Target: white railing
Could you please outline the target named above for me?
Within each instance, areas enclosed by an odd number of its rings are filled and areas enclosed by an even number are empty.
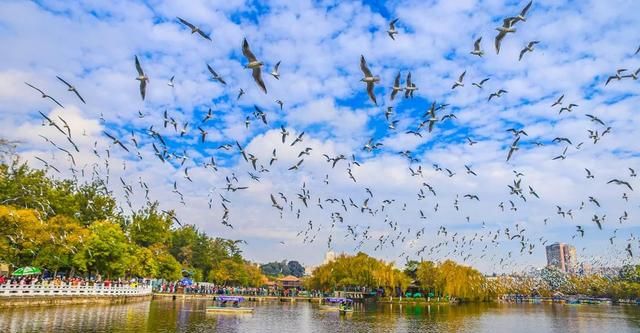
[[[111,286],[107,287],[99,285],[92,286],[54,285],[26,285],[2,284],[0,287],[0,297],[21,296],[125,296],[152,295],[152,290],[151,286],[139,286],[135,287],[125,286]]]

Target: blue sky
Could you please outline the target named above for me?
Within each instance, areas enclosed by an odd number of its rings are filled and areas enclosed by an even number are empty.
[[[639,66],[636,13],[640,7],[635,1],[534,1],[525,21],[516,23],[516,33],[505,36],[499,56],[492,45],[502,18],[518,14],[526,1],[490,1],[294,2],[285,1],[253,2],[234,0],[221,2],[197,1],[102,2],[90,1],[4,1],[0,8],[0,43],[9,46],[0,63],[0,111],[2,136],[20,141],[20,154],[33,165],[43,167],[34,157],[46,158],[63,172],[57,177],[72,176],[66,156],[53,150],[38,133],[63,146],[67,140],[52,127],[43,127],[38,110],[56,120],[59,115],[68,122],[81,153],[75,154],[78,169],[85,168],[88,181],[92,170],[109,177],[109,186],[124,206],[127,200],[118,178],[137,186],[130,198],[134,210],[145,204],[144,192],[137,185],[141,180],[150,186],[150,199],[159,201],[164,209],[176,209],[182,222],[194,224],[211,235],[246,240],[245,254],[257,262],[295,258],[308,265],[318,264],[326,250],[353,252],[356,247],[402,265],[406,257],[439,260],[449,257],[481,268],[484,272],[521,270],[527,265],[544,266],[544,245],[558,240],[575,244],[583,260],[608,266],[636,260],[625,255],[628,244],[637,249],[639,195],[606,182],[615,177],[640,187],[628,168],[640,171],[637,137],[638,81],[630,78],[603,84],[619,67],[634,72]],[[438,123],[431,134],[422,128],[422,138],[405,132],[416,129],[432,102],[450,105],[437,115],[454,114],[457,118]],[[254,83],[240,49],[244,37],[264,65],[262,74],[269,93],[263,94]],[[189,156],[183,167],[176,158],[164,164],[153,154],[150,126],[161,133],[171,154]],[[402,85],[408,72],[418,88],[413,99],[388,98],[396,73],[402,73]],[[368,100],[359,65],[360,55],[364,55],[371,71],[382,79],[375,89],[378,107]],[[233,149],[227,152],[216,147],[238,140],[269,172],[257,172]],[[140,98],[133,59],[136,54],[150,79],[145,102]],[[331,198],[352,200],[360,207],[368,196],[365,187],[374,192],[368,203],[376,215],[325,201]],[[269,195],[281,192],[295,203],[291,212],[288,205],[282,215],[272,206]],[[526,131],[512,160],[504,161],[514,136],[505,130],[512,127]],[[194,34],[176,20],[179,15],[211,35],[212,43]],[[162,125],[164,110],[181,126],[188,122],[186,136]],[[231,201],[229,221],[234,229],[223,226],[220,193]],[[520,172],[526,201],[508,192],[516,177],[515,171]],[[62,102],[64,110],[23,84],[27,80]],[[85,106],[57,80],[57,75],[74,84],[87,102]],[[110,143],[102,131],[116,134],[133,152],[128,154]],[[226,177],[234,175],[247,190],[226,192]],[[313,148],[297,172],[286,170],[298,161],[298,153],[306,147]],[[564,93],[563,107],[575,102],[574,111],[558,114],[560,107],[550,105]],[[226,86],[212,80],[205,65],[209,64],[228,82]],[[388,21],[398,17],[396,41],[387,37]],[[480,36],[485,54],[482,58],[468,54]],[[350,157],[332,169],[322,155]],[[303,185],[311,191],[309,209],[297,197]],[[393,106],[396,129],[389,129],[383,112]],[[612,129],[594,145],[586,130],[602,131]],[[253,117],[254,105],[267,113],[268,126]],[[361,148],[371,139],[384,145],[378,151],[368,152]],[[519,51],[532,40],[541,41],[519,61]],[[281,61],[279,81],[268,75],[277,61]],[[286,144],[280,143],[280,124],[291,132]],[[606,216],[602,231],[592,221],[593,215]],[[452,84],[464,70],[464,86],[451,90]],[[204,166],[214,156],[219,166],[217,173]],[[419,161],[411,163],[397,152],[407,150]],[[304,141],[292,147],[289,142],[304,130]],[[573,219],[557,214],[557,206],[573,212]],[[198,126],[209,132],[205,144],[200,143]],[[501,88],[508,92],[487,102],[488,96]],[[572,145],[551,142],[556,137],[570,138]],[[201,123],[209,107],[215,112],[212,120]],[[590,121],[586,113],[602,119],[606,127]],[[268,165],[274,147],[279,158],[272,167]],[[567,147],[566,160],[551,160]],[[489,77],[482,90],[470,85]],[[334,222],[330,216],[340,211],[344,222]],[[434,164],[450,169],[455,175],[435,170]],[[587,180],[584,168],[591,169],[596,178]],[[476,194],[481,201],[465,199],[464,194]],[[361,164],[348,166],[352,153]],[[429,193],[423,183],[431,184],[438,196]],[[141,146],[133,150],[131,131]],[[185,200],[173,192],[175,181]],[[576,234],[577,225],[585,230],[584,238]],[[194,182],[183,178],[185,166]],[[470,166],[478,176],[466,173],[465,165]],[[248,172],[261,176],[259,182],[251,179]],[[422,166],[422,177],[410,173]],[[597,199],[601,208],[589,201],[589,195]],[[349,166],[358,183],[348,178]],[[541,198],[528,194],[530,185]],[[111,151],[107,168],[105,149]],[[166,84],[175,75],[174,88]],[[241,87],[246,95],[235,99]],[[518,210],[509,210],[511,199]],[[275,100],[285,102],[282,111]],[[469,146],[467,137],[479,143]]]

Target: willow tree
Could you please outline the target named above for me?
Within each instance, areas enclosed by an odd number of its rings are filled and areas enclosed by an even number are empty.
[[[397,288],[404,289],[409,285],[410,279],[401,271],[395,267],[393,263],[388,263],[371,257],[364,253],[360,252],[352,256],[343,254],[331,262],[317,267],[313,272],[311,277],[306,282],[306,286],[311,289],[327,291],[352,288],[384,288],[387,292],[391,292]]]

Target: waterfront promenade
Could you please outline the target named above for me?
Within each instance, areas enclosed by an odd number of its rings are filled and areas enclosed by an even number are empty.
[[[14,284],[0,284],[0,307],[43,305],[89,304],[87,303],[120,304],[135,301],[150,300],[152,296],[152,287],[146,285],[130,286],[126,285],[122,286],[106,286],[98,284],[89,286],[73,285],[54,285],[30,284],[26,285]]]

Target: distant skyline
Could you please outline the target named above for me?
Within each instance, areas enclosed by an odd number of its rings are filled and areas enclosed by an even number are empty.
[[[524,20],[513,24],[517,31],[506,35],[497,54],[493,42],[505,17],[517,15],[528,1],[396,1],[388,2],[230,1],[75,2],[47,0],[29,1],[1,1],[0,43],[7,46],[0,65],[0,137],[19,141],[18,154],[33,167],[44,168],[39,156],[62,172],[52,176],[72,178],[68,156],[50,145],[41,135],[73,152],[77,170],[85,169],[84,182],[95,172],[106,179],[108,159],[109,189],[130,214],[120,179],[135,189],[130,202],[134,210],[146,204],[139,182],[148,183],[150,200],[158,200],[162,209],[176,209],[179,221],[195,225],[209,235],[247,241],[241,248],[249,260],[263,263],[285,259],[296,260],[307,266],[320,264],[326,251],[353,253],[361,250],[377,258],[396,261],[401,268],[408,259],[444,260],[449,258],[491,274],[546,266],[545,246],[557,242],[574,244],[579,257],[596,266],[638,263],[639,245],[640,181],[629,168],[640,173],[639,132],[640,81],[630,77],[605,83],[621,67],[628,76],[640,67],[638,1],[534,1]],[[260,61],[267,94],[256,85],[241,49],[244,37]],[[360,65],[361,56],[380,81],[374,88],[377,106],[368,97]],[[404,87],[408,72],[417,89],[411,99],[401,92],[391,101],[391,88],[398,72]],[[59,116],[68,122],[77,153],[61,133],[45,123],[39,111],[60,125]],[[159,140],[148,135],[150,126],[164,137],[171,158],[164,164],[153,150]],[[134,61],[136,55],[149,80],[143,102]],[[432,105],[449,104],[437,113],[438,120],[429,133],[426,113]],[[256,169],[239,154],[235,141],[257,158]],[[508,163],[507,154],[516,137],[507,128],[525,131]],[[177,17],[197,25],[212,41],[190,31]],[[220,194],[225,197],[232,229],[221,223],[224,214]],[[23,83],[30,83],[55,98],[64,108]],[[531,40],[540,42],[519,60],[520,52]],[[483,56],[469,54],[480,36]],[[386,30],[395,17],[397,33],[392,41]],[[628,181],[635,191],[607,181],[614,179]],[[131,152],[118,147],[104,132],[117,137]],[[85,103],[55,76],[73,84]],[[254,114],[257,108],[266,114],[267,126]],[[229,192],[226,177],[236,186],[249,188]],[[509,189],[520,179],[522,196]],[[227,84],[213,80],[208,64]],[[308,208],[297,197],[308,190]],[[368,142],[383,144],[377,149],[363,149]],[[326,159],[345,155],[334,167]],[[269,75],[279,61],[279,79]],[[451,88],[464,71],[463,86]],[[290,132],[283,144],[280,125]],[[291,146],[292,141],[304,132],[303,141]],[[508,91],[487,101],[499,88]],[[389,106],[394,108],[389,121],[384,116]],[[598,131],[596,145],[588,130]],[[271,194],[284,211],[272,206]],[[298,170],[287,170],[303,159]],[[488,77],[481,88],[472,85]],[[562,105],[550,106],[563,95]],[[274,147],[278,158],[270,165]],[[135,149],[131,132],[140,146]],[[214,156],[217,172],[210,164]]]

